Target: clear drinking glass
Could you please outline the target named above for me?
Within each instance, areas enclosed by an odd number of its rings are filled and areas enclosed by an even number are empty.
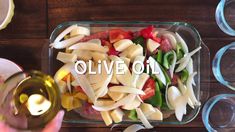
[[[219,26],[222,31],[229,35],[234,36],[235,36],[235,0],[221,0],[218,5],[216,9],[215,17],[216,19],[217,25]]]
[[[229,88],[233,90],[235,90],[235,55],[235,42],[234,42],[230,44],[225,46],[218,51],[215,56],[213,60],[212,67],[213,73],[217,80],[224,85]]]
[[[221,94],[216,96],[215,96],[208,100],[206,104],[204,106],[202,112],[202,116],[203,122],[206,128],[209,132],[231,132],[235,130],[235,94]]]
[[[30,71],[28,72],[19,72],[13,75],[6,80],[3,85],[0,89],[0,115],[4,122],[11,127],[16,129],[20,131],[21,130],[34,130],[42,128],[50,121],[54,118],[60,109],[60,97],[59,90],[53,79],[48,75],[46,75],[38,71]]]

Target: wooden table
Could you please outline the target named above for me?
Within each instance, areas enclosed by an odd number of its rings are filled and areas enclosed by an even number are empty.
[[[0,31],[0,47],[4,46],[4,50],[1,50],[0,57],[11,59],[20,65],[25,69],[35,69],[40,70],[44,67],[41,66],[41,52],[43,45],[48,44],[48,39],[53,29],[59,24],[66,21],[82,21],[86,20],[90,21],[103,20],[110,21],[114,20],[119,21],[181,21],[193,24],[197,29],[206,45],[209,47],[212,60],[217,50],[223,46],[235,40],[235,37],[230,37],[221,31],[216,24],[214,13],[219,0],[137,0],[122,0],[124,1],[116,0],[47,0],[15,0],[15,14],[12,21],[5,30]],[[158,126],[151,131],[206,131],[201,120],[201,114],[199,114],[197,118],[190,123],[181,126],[171,125]],[[109,131],[109,128],[102,125],[94,125],[90,124],[86,125],[82,124],[63,124],[61,131],[105,131]],[[211,74],[210,89],[210,97],[222,93],[234,93],[234,92],[226,88],[217,82]],[[123,128],[117,128],[116,131],[123,130]]]

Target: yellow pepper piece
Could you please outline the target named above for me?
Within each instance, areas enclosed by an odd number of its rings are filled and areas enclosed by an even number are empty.
[[[63,108],[67,109],[67,111],[71,110],[73,107],[73,96],[70,95],[66,93],[64,95],[63,93],[61,97],[62,101],[61,104]]]
[[[28,95],[23,93],[24,94],[21,94],[19,98],[20,98],[20,102],[21,104],[25,103],[28,99],[29,98]]]
[[[64,108],[68,111],[81,107],[82,105],[81,101],[77,98],[74,97],[74,95],[67,93],[64,94],[63,93],[61,99],[62,97],[62,103],[61,103],[63,108]]]
[[[84,93],[79,92],[77,93],[73,96],[84,101],[88,100],[87,94],[86,96]]]

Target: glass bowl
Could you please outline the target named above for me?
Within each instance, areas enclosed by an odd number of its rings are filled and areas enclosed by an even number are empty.
[[[43,128],[50,121],[56,116],[60,109],[60,97],[59,90],[53,79],[48,75],[42,73],[38,71],[33,71],[23,72],[23,71],[14,74],[7,79],[4,83],[0,89],[0,114],[2,117],[4,122],[11,127],[20,130],[34,130]]]
[[[208,100],[208,101],[204,106],[202,112],[202,116],[203,122],[206,128],[209,132],[222,132],[227,131],[225,132],[230,132],[234,131],[235,127],[235,94],[221,94],[216,96],[215,96]]]
[[[233,90],[235,90],[235,76],[234,78],[235,72],[235,68],[234,70],[235,62],[235,42],[232,43],[227,45],[221,48],[216,54],[213,60],[212,67],[213,73],[216,78],[220,83]]]
[[[221,0],[218,5],[216,9],[215,15],[216,21],[217,24],[222,31],[227,34],[233,36],[235,36],[235,20],[234,22],[235,18],[235,0]]]
[[[203,103],[208,97],[209,91],[210,69],[210,54],[208,48],[203,44],[200,36],[197,30],[191,25],[187,23],[181,22],[111,22],[97,21],[93,22],[81,21],[83,22],[77,21],[73,21],[71,22],[66,22],[59,25],[55,28],[50,37],[50,43],[52,43],[59,34],[66,28],[72,25],[78,25],[87,27],[91,30],[91,34],[95,32],[101,31],[105,31],[114,28],[120,28],[128,30],[135,31],[146,27],[152,25],[157,28],[164,28],[170,31],[177,32],[181,35],[188,45],[189,49],[191,50],[199,46],[203,47],[198,53],[193,56],[194,63],[193,65],[197,73],[197,77],[195,77],[196,87],[194,90],[196,97]],[[199,112],[201,107],[199,106],[194,109],[190,109],[188,106],[187,114],[183,118],[182,122],[177,121],[174,115],[170,116],[170,117],[163,120],[162,122],[158,121],[151,121],[152,124],[185,124],[192,121],[196,117]],[[49,74],[53,76],[58,69],[64,64],[56,60],[57,53],[61,50],[51,49],[50,47],[48,50],[44,49],[45,53],[43,54],[48,54],[48,59],[46,64],[47,64],[48,69],[45,69]],[[84,118],[74,111],[66,112],[64,119],[64,122],[71,123],[89,123],[89,124],[93,123],[97,124],[98,123],[103,123],[103,120],[96,120],[88,119]],[[128,120],[124,120],[119,124],[140,123],[134,121]]]

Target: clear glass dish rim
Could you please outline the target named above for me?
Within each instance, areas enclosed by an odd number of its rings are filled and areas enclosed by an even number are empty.
[[[221,73],[221,67],[220,69],[221,61],[222,57],[223,59],[224,52],[225,54],[227,50],[232,47],[235,47],[235,42],[233,42],[219,49],[214,57],[213,61],[212,62],[212,70],[215,77],[220,83],[229,88],[232,90],[235,90],[235,87],[231,85],[232,84],[228,81],[226,81]]]
[[[215,132],[217,130],[213,129],[214,128],[210,125],[209,120],[209,116],[212,109],[214,105],[218,102],[223,99],[234,97],[235,97],[235,94],[220,94],[215,96],[211,98],[210,98],[204,106],[202,110],[202,119],[205,126],[207,130],[211,132]]]
[[[198,40],[199,44],[197,45],[202,45],[206,47],[207,49],[207,47],[202,41],[199,33],[194,26],[193,27],[190,23],[182,22],[168,22],[150,21],[67,21],[69,22],[64,22],[58,25],[57,26],[52,32],[49,39],[49,43],[52,43],[52,40],[55,35],[59,30],[60,28],[76,24],[81,24],[79,25],[86,24],[98,24],[102,25],[107,24],[114,24],[112,25],[119,24],[124,24],[129,25],[134,24],[153,25],[160,25],[179,26],[184,26],[190,28],[196,35],[196,40]],[[159,121],[149,121],[154,125],[164,125],[168,124],[173,125],[181,125],[186,124],[190,122],[195,119],[200,111],[201,107],[202,106],[197,106],[194,111],[195,111],[193,116],[191,118],[184,122],[174,121],[163,122]],[[103,122],[104,121],[92,120],[85,119],[81,121],[73,120],[63,120],[63,122],[68,123],[87,123],[102,124]],[[142,122],[136,121],[123,121],[120,123],[117,124],[131,124],[136,123],[140,124]],[[199,65],[200,63],[200,54],[199,56]],[[200,74],[200,67],[198,71]],[[50,64],[50,59],[49,62]],[[199,89],[200,91],[200,88]]]

